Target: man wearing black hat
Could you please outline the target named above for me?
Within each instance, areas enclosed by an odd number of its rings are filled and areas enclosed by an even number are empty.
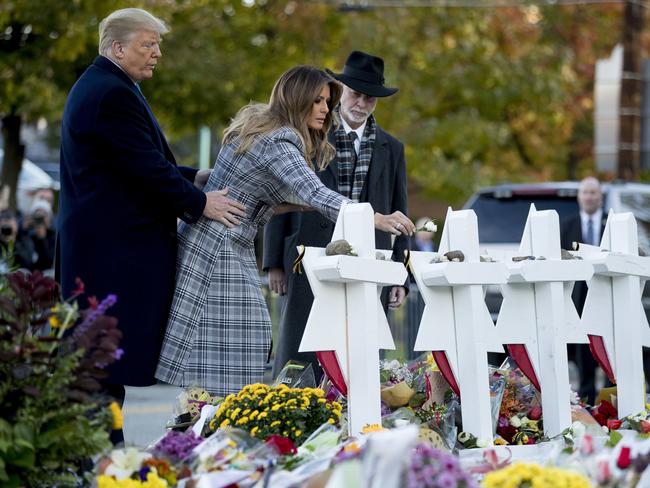
[[[407,214],[407,187],[403,144],[380,128],[372,115],[376,107],[378,98],[393,95],[399,89],[384,86],[384,59],[354,50],[349,56],[341,74],[330,73],[343,84],[343,92],[339,107],[341,125],[331,130],[329,139],[336,149],[335,159],[318,175],[326,186],[355,201],[370,203],[375,212],[390,214],[396,212]],[[277,375],[289,359],[312,362],[317,378],[321,375],[315,353],[299,353],[298,349],[313,300],[313,296],[305,274],[293,274],[292,264],[297,255],[297,245],[325,247],[331,239],[335,225],[315,212],[279,214],[265,226],[263,269],[269,272],[269,284],[272,291],[285,296],[281,313],[279,338],[276,350],[273,374]],[[404,234],[397,237],[392,245],[389,233],[376,231],[376,245],[378,249],[393,249],[393,260],[401,261],[408,246],[408,236]],[[406,285],[393,288],[381,297],[392,308],[400,307],[406,295]]]

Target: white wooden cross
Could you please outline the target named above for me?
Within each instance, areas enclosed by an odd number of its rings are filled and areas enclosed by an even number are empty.
[[[357,257],[340,255],[326,257],[324,248],[306,248],[302,262],[314,296],[314,300],[299,351],[335,351],[340,366],[348,388],[348,428],[351,435],[360,433],[365,425],[381,424],[379,360],[379,349],[394,349],[394,344],[386,317],[379,298],[382,287],[388,285],[403,285],[407,277],[406,269],[401,262],[376,259],[374,220],[374,213],[369,203],[348,204],[340,211],[332,240],[346,239],[357,252]],[[389,250],[383,254],[391,256]]]
[[[577,254],[594,265],[594,276],[588,283],[588,290],[581,321],[585,330],[591,337],[592,343],[598,342],[604,346],[605,356],[597,358],[601,364],[605,362],[605,368],[610,369],[615,377],[617,386],[617,401],[619,418],[639,413],[645,409],[645,383],[643,367],[643,346],[650,347],[650,329],[641,301],[641,295],[646,280],[650,275],[650,257],[639,257],[637,225],[632,213],[614,213],[610,211],[604,231],[600,247],[581,245]],[[598,349],[598,344],[592,344]]]
[[[439,249],[440,254],[459,249],[464,255],[464,262],[450,262],[430,263],[433,253],[411,252],[411,266],[425,306],[414,349],[418,351],[444,351],[460,393],[463,429],[491,444],[493,433],[491,413],[487,351],[503,352],[503,347],[497,337],[495,328],[484,300],[483,285],[505,283],[507,279],[507,267],[502,263],[480,263],[477,218],[473,210],[452,211],[449,207]]]
[[[591,278],[594,267],[582,260],[561,260],[561,252],[558,214],[555,210],[538,211],[531,205],[519,250],[520,256],[535,256],[536,260],[526,260],[518,262],[507,262],[510,273],[508,283],[502,286],[503,301],[497,321],[497,329],[502,342],[506,344],[523,344],[541,387],[542,407],[545,433],[552,437],[571,425],[570,388],[568,370],[567,343],[587,343],[586,333],[580,329],[578,314],[570,297],[574,282]]]

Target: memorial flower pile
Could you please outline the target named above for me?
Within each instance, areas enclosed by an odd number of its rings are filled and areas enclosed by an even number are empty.
[[[385,360],[380,363],[381,395],[383,407],[383,416],[382,423],[387,427],[397,427],[414,422],[420,426],[422,436],[429,439],[434,445],[451,449],[455,442],[456,434],[455,413],[458,406],[458,401],[439,371],[431,354],[426,353],[411,361],[403,362],[396,360]]]
[[[73,302],[61,302],[59,286],[55,281],[38,272],[30,273],[16,272],[0,278],[0,486],[52,486],[63,487],[83,485],[93,475],[87,471],[87,460],[110,448],[109,434],[112,428],[121,428],[122,418],[119,406],[96,394],[100,387],[98,380],[105,376],[104,368],[120,356],[118,345],[121,334],[117,327],[117,320],[104,314],[116,298],[109,297],[100,303],[90,299],[91,307],[81,312]],[[83,293],[83,285],[80,281],[73,298]]]
[[[265,440],[274,435],[285,437],[299,445],[324,423],[339,425],[342,407],[340,403],[326,400],[323,390],[315,388],[290,388],[283,384],[273,387],[262,384],[252,384],[245,387],[236,394],[228,395],[219,407],[209,426],[211,433],[220,428],[233,427],[247,431],[254,438]]]

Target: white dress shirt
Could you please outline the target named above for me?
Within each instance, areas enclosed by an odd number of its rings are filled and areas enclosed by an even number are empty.
[[[359,127],[356,129],[352,129],[347,123],[343,117],[340,117],[342,125],[346,134],[348,134],[351,132],[356,132],[357,136],[354,141],[354,145],[355,151],[358,157],[360,151],[361,137],[362,139],[364,131],[367,123],[367,120]]]
[[[590,215],[585,212],[581,210],[580,213],[581,224],[581,228],[583,240],[587,237],[587,228],[589,219],[591,219],[593,232],[594,242],[592,243],[586,243],[588,244],[599,245],[600,243],[601,235],[600,237],[602,222],[602,217],[603,213],[602,209],[598,209],[597,211]]]

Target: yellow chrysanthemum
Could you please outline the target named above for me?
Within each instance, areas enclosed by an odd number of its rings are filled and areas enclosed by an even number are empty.
[[[114,401],[109,404],[109,409],[111,413],[113,421],[113,429],[116,430],[122,429],[123,425],[123,415],[120,407],[117,402]]]
[[[250,434],[253,437],[255,437],[256,434],[259,428],[260,427],[256,426],[251,429]]]
[[[159,477],[155,470],[152,470],[147,473],[147,481],[141,481],[129,478],[120,480],[117,480],[111,476],[100,475],[97,479],[97,484],[98,488],[167,488],[168,484],[167,481]]]
[[[220,428],[224,428],[228,426],[230,424],[230,420],[227,418],[223,420],[220,425]]]

